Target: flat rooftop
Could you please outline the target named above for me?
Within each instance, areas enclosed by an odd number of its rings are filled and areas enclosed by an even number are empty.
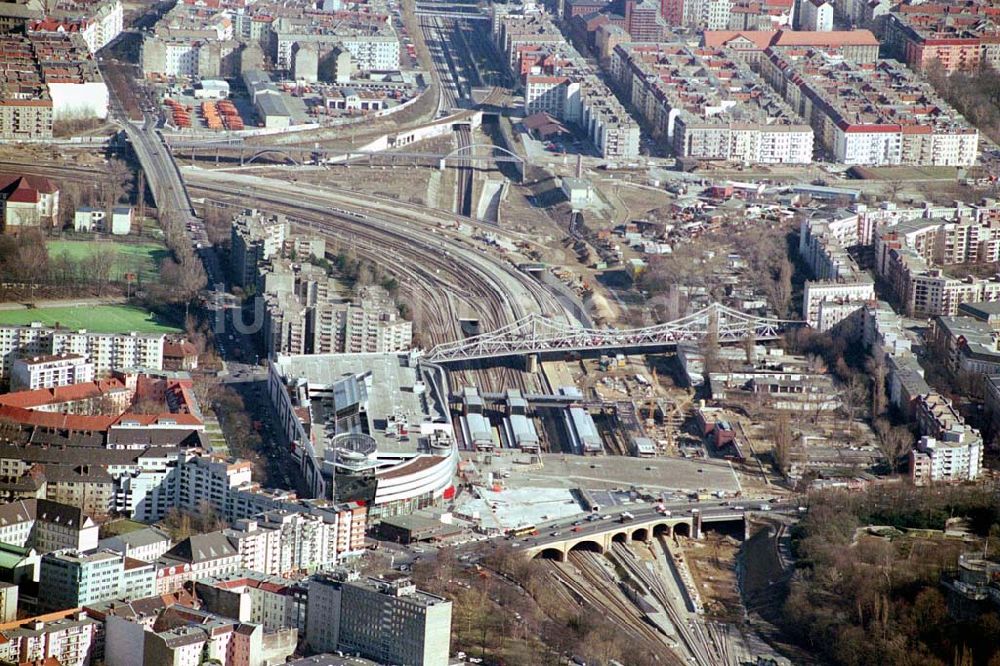
[[[340,425],[334,433],[324,421],[348,401],[359,400],[366,405],[367,433],[374,439],[380,453],[415,453],[418,447],[416,435],[420,424],[429,422],[446,423],[446,417],[428,391],[414,388],[423,385],[423,379],[416,364],[410,364],[408,354],[333,354],[281,356],[275,364],[287,381],[297,380],[306,382],[313,413],[313,427],[325,428],[325,437],[317,436],[317,455],[322,455],[325,439],[341,432],[358,432],[356,427],[350,428]],[[392,429],[390,420],[402,421],[408,426],[409,436],[404,439]],[[352,382],[342,383],[352,377],[359,378],[357,389],[363,384],[362,394],[356,395],[350,392]]]
[[[524,465],[514,462],[527,456],[493,456],[493,466],[480,466],[480,472],[509,470],[511,475],[503,480],[510,489],[531,488],[604,490],[627,489],[633,486],[654,491],[674,491],[687,492],[703,490],[736,493],[742,489],[733,468],[726,462],[717,460],[672,458],[645,459],[617,456],[584,457],[560,454],[541,454],[541,467]]]

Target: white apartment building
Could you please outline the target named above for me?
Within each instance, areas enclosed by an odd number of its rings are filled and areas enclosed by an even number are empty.
[[[55,610],[69,609],[119,598],[135,599],[153,596],[155,570],[151,564],[137,565],[126,561],[125,556],[119,553],[104,551],[85,554],[75,551],[63,551],[42,556],[39,578],[39,601],[45,607]]]
[[[163,370],[163,349],[165,336],[161,334],[115,333],[95,333],[82,330],[74,332],[57,330],[52,332],[52,353],[80,355],[86,357],[92,364],[97,375],[114,370],[142,368],[152,370]]]
[[[223,531],[240,553],[242,560],[242,568],[270,575],[285,575],[296,572],[312,572],[327,568],[336,562],[336,524],[327,523],[321,517],[284,510],[273,510],[262,513],[255,519],[237,521],[235,526]]]
[[[954,109],[938,96],[931,86],[895,61],[879,59],[873,68],[853,62],[847,57],[817,48],[804,48],[796,50],[770,48],[760,62],[760,74],[798,113],[807,118],[836,161],[844,164],[880,166],[905,164],[943,166],[972,166],[978,154],[979,132]],[[914,100],[925,100],[919,106]]]
[[[832,3],[827,0],[801,0],[799,16],[800,18],[800,29],[810,31],[823,31],[828,32],[833,30],[834,7]]]
[[[40,553],[69,549],[81,551],[93,550],[98,544],[98,525],[79,508],[43,499],[24,499],[0,505],[0,542],[22,547],[33,548]]]
[[[52,388],[93,381],[95,377],[94,365],[86,360],[84,356],[72,354],[59,355],[35,356],[15,360],[12,367],[10,385],[12,391]]]
[[[922,436],[915,449],[911,452],[910,463],[911,479],[915,485],[924,485],[935,482],[948,482],[971,481],[978,479],[982,471],[983,444],[981,438],[965,438],[963,432],[952,438],[946,436],[943,440],[928,436]]]
[[[181,38],[164,42],[163,47],[165,52],[163,73],[168,76],[175,76],[194,77],[198,75],[199,52],[202,45],[199,41]]]
[[[322,59],[338,45],[343,46],[350,53],[358,71],[394,71],[400,68],[398,37],[390,25],[365,26],[346,23],[332,28],[314,25],[305,20],[282,17],[273,22],[272,29],[276,51],[276,64],[280,69],[293,70],[293,53],[299,47],[313,43],[316,47],[318,58]]]
[[[49,659],[55,659],[63,666],[86,666],[91,664],[94,652],[101,641],[100,637],[103,632],[103,623],[79,611],[57,619],[47,618],[43,620],[29,618],[23,621],[20,626],[2,631],[4,639],[0,644],[0,659],[5,663],[43,663]]]
[[[848,314],[858,309],[865,303],[875,299],[874,282],[868,275],[859,274],[854,281],[847,282],[831,281],[807,281],[804,286],[802,310],[809,325],[820,330],[825,330],[840,321],[834,319],[829,310],[821,317],[823,305],[851,303],[855,304]],[[844,310],[837,310],[843,315]]]
[[[161,334],[116,333],[94,333],[83,330],[75,331],[47,328],[36,322],[28,326],[0,326],[0,374],[10,377],[14,359],[56,355],[72,355],[85,357],[93,367],[96,375],[113,370],[140,368],[163,370],[163,348],[165,336]]]

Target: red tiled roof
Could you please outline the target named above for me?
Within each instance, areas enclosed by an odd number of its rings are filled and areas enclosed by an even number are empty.
[[[96,397],[115,390],[125,389],[125,385],[120,380],[114,379],[101,380],[51,388],[22,391],[0,395],[0,406],[9,406],[30,409],[47,405]]]
[[[811,46],[826,47],[849,46],[879,46],[880,41],[868,30],[832,31],[826,32],[818,31],[789,31],[783,30],[778,32],[771,45],[778,46]]]
[[[0,190],[5,190],[13,185],[19,180],[23,180],[32,188],[44,193],[50,194],[58,192],[58,189],[54,183],[45,177],[31,175],[11,174],[0,173]]]

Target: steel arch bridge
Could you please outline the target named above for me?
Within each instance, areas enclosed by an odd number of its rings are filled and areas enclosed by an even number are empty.
[[[715,330],[719,344],[738,342],[751,337],[756,340],[776,340],[784,330],[806,324],[801,321],[759,317],[741,312],[714,302],[700,311],[676,320],[644,328],[628,329],[590,329],[575,327],[534,313],[497,330],[459,341],[437,345],[428,352],[427,359],[435,363],[461,362],[509,356],[566,351],[616,350],[638,352],[672,346],[682,342],[698,342]]]
[[[486,159],[498,162],[514,162],[524,165],[524,160],[519,155],[501,146],[490,144],[472,144],[464,146],[460,146],[442,157],[442,161],[465,160],[469,160],[473,159],[478,160]],[[489,153],[488,155],[476,155],[477,149],[482,149]]]

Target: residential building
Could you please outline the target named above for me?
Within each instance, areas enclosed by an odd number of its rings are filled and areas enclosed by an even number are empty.
[[[159,609],[155,614],[144,612],[147,604],[143,603],[139,608],[126,608],[120,617],[117,608],[109,610],[106,620],[106,663],[110,666],[188,666],[207,662],[228,666],[263,666],[268,663],[283,663],[294,649],[294,631],[290,636],[292,643],[285,653],[272,655],[272,660],[267,660],[264,632],[261,626],[242,622],[178,603]],[[158,599],[150,599],[151,605],[155,606]]]
[[[284,577],[272,576],[252,571],[242,571],[236,575],[226,578],[200,580],[196,582],[195,592],[207,610],[236,619],[261,625],[266,633],[294,629],[299,637],[305,637],[308,590],[308,581],[297,581]]]
[[[997,332],[987,324],[970,317],[960,316],[941,316],[934,319],[929,336],[929,345],[954,377],[1000,374],[1000,349]],[[977,395],[981,394],[980,381],[976,379],[968,390]]]
[[[544,111],[561,121],[570,122],[581,128],[605,159],[632,159],[639,155],[639,127],[593,69],[559,32],[548,16],[538,13],[510,13],[505,9],[494,9],[494,37],[498,48],[504,55],[513,74],[524,86],[525,116]]]
[[[146,562],[154,562],[166,553],[174,544],[169,534],[160,528],[152,526],[99,540],[98,547],[103,550],[116,552],[135,560]]]
[[[95,61],[83,40],[78,34],[35,34],[29,36],[37,64],[52,100],[52,121],[96,118],[107,119],[109,104],[109,92]]]
[[[26,664],[57,663],[63,666],[87,666],[92,663],[93,655],[100,649],[103,630],[101,622],[77,608],[8,622],[0,625],[0,660],[6,663]]]
[[[27,23],[27,33],[68,33],[80,35],[90,53],[95,53],[106,46],[122,32],[124,25],[123,6],[120,0],[73,0],[52,3],[46,6],[47,16]]]
[[[389,20],[373,20],[372,14],[357,15],[357,21],[350,17],[346,20],[312,16],[308,18],[278,17],[272,24],[276,65],[282,69],[293,71],[293,53],[307,45],[314,45],[316,49],[311,51],[316,59],[321,60],[338,46],[347,50],[359,71],[394,71],[399,69],[399,40]]]
[[[978,431],[966,424],[958,412],[948,399],[936,393],[932,392],[917,399],[915,414],[917,424],[922,436],[910,456],[910,470],[912,482],[917,485],[943,481],[969,481],[977,479],[982,474],[983,440]]]
[[[3,212],[3,225],[4,233],[15,233],[22,229],[32,227],[53,227],[57,222],[59,210],[59,188],[47,178],[37,176],[10,174],[0,174],[0,202]],[[0,120],[5,112],[0,108]]]
[[[987,198],[975,206],[961,205],[946,207],[928,207],[906,211],[892,223],[878,228],[874,234],[876,274],[884,280],[907,315],[954,316],[963,303],[1000,301],[1000,279],[981,279],[970,276],[962,278],[948,275],[946,269],[953,264],[988,263],[1000,256],[1000,204]]]
[[[111,222],[111,226],[110,230],[113,235],[128,235],[131,231],[133,219],[133,211],[131,207],[127,206],[117,206],[112,209]]]
[[[105,211],[87,206],[76,208],[74,215],[74,231],[87,233],[103,231],[106,215]]]
[[[245,209],[242,214],[234,217],[231,229],[231,259],[234,278],[241,287],[249,287],[256,283],[258,268],[261,263],[280,254],[286,239],[290,234],[290,224],[283,215],[277,214],[267,216],[254,209]]]
[[[15,359],[11,372],[10,387],[12,391],[29,390],[58,387],[94,381],[94,366],[82,356],[70,354],[62,355],[36,356],[27,358]]]
[[[185,583],[203,578],[222,577],[233,574],[240,569],[241,557],[237,549],[221,531],[212,533],[193,535],[182,541],[172,548],[156,562],[156,594],[164,594],[176,591]]]
[[[940,440],[927,436],[922,436],[916,447],[910,454],[910,470],[911,480],[916,486],[925,485],[935,482],[974,481],[980,476],[982,469],[982,443],[980,439],[971,442]]]
[[[84,552],[95,549],[98,545],[98,526],[82,509],[45,499],[25,499],[0,505],[0,542],[14,546],[31,548],[41,553],[68,550]]]
[[[829,32],[833,30],[834,8],[833,3],[828,0],[800,0],[800,8],[799,15],[800,29],[810,31],[816,31]]]
[[[760,62],[761,76],[801,115],[809,119],[817,136],[837,162],[853,165],[895,165],[970,166],[977,160],[979,133],[963,117],[936,94],[931,86],[894,61],[882,60],[871,66],[856,64],[842,55],[811,48],[796,51],[770,47]]]
[[[612,53],[609,69],[619,88],[650,128],[652,136],[671,145],[676,156],[750,163],[811,163],[813,156],[813,132],[809,125],[775,94],[768,90],[745,62],[732,58],[723,50],[660,43],[656,44],[619,44]]]
[[[908,1],[895,4],[886,14],[886,44],[894,54],[917,71],[924,71],[931,67],[939,67],[945,74],[957,71],[974,72],[984,66],[1000,67],[1000,29],[996,21],[996,8],[994,4],[984,0],[961,2],[953,0],[936,0],[925,3]]]
[[[345,651],[385,663],[403,663],[418,666],[444,666],[448,665],[451,624],[451,601],[418,590],[411,580],[404,577],[394,579],[362,578],[355,572],[338,572],[334,574],[317,576],[310,581],[309,588],[306,635],[309,646],[317,652]]]
[[[156,572],[152,564],[130,559],[118,553],[103,551],[85,554],[74,551],[64,551],[42,555],[39,582],[39,603],[45,607],[54,610],[72,608],[120,598],[144,598],[153,594]]]

